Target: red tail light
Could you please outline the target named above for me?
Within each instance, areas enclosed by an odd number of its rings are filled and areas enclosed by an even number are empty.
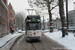
[[[36,33],[39,33],[39,31],[36,31]]]
[[[33,33],[33,31],[30,31],[30,33]]]

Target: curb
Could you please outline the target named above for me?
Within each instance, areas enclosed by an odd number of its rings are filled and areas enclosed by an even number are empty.
[[[10,50],[10,49],[18,38],[22,36],[24,34],[17,36],[9,41],[5,46],[0,49],[1,50]]]

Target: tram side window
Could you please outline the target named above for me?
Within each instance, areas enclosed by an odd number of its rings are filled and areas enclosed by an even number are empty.
[[[29,23],[26,23],[26,29],[29,30]]]

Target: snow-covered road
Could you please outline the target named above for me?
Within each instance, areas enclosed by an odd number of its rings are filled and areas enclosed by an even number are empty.
[[[50,33],[50,32],[45,33],[46,36],[50,38],[51,38],[57,42],[61,44],[69,49],[75,50],[75,40],[74,33],[68,33],[68,36],[66,36],[62,38],[62,32],[61,31],[57,31],[57,32]]]

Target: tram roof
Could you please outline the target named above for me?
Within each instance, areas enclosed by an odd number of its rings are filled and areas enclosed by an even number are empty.
[[[40,16],[38,15],[28,15],[26,19],[26,20],[29,19],[40,19]]]

